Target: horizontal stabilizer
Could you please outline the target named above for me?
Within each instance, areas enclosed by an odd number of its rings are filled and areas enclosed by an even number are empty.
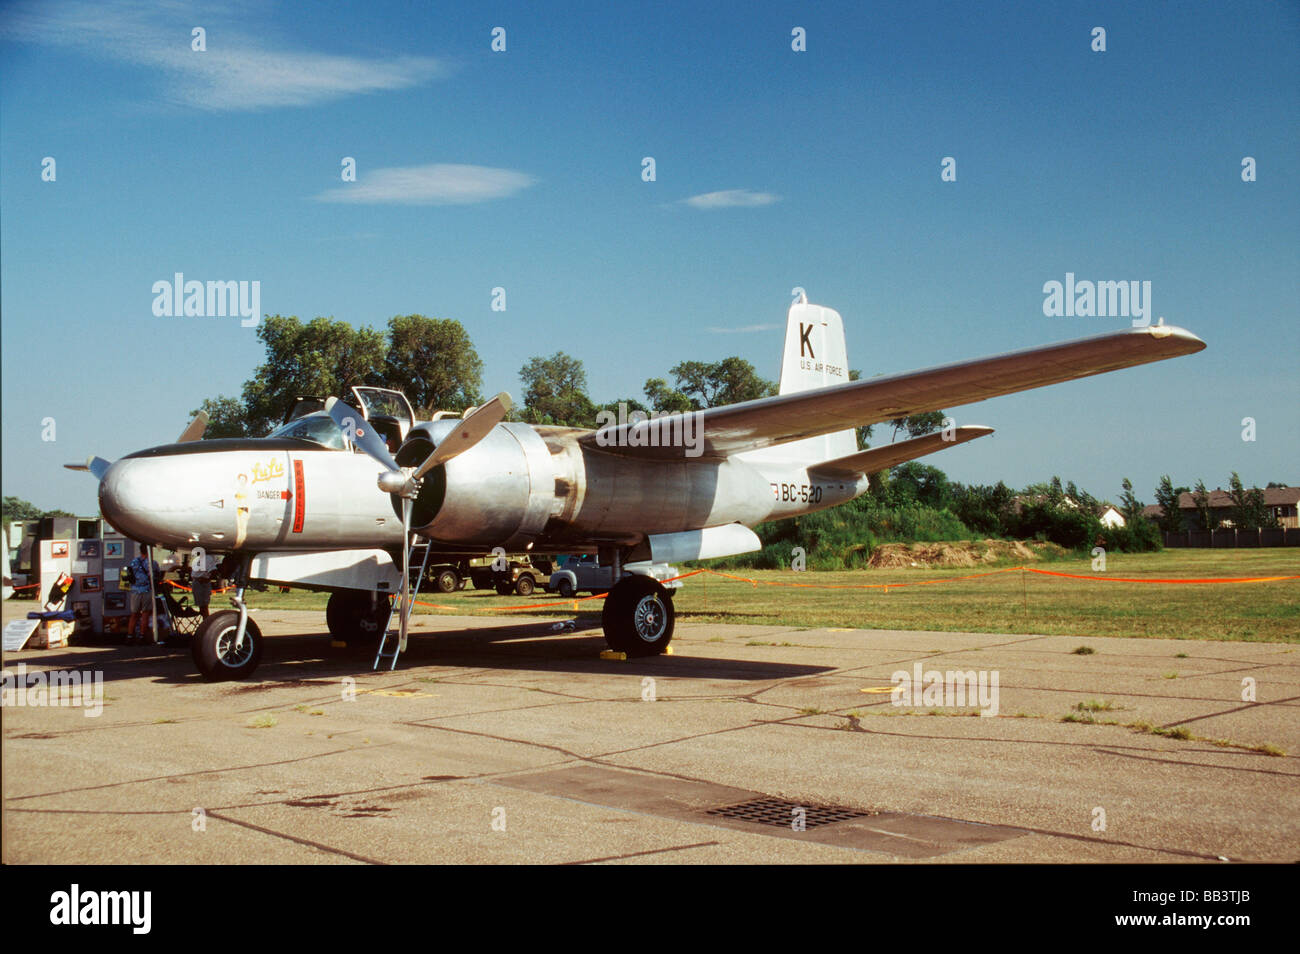
[[[201,439],[204,432],[209,421],[209,415],[204,411],[200,410],[193,420],[186,427],[176,441],[176,443],[183,443]]]
[[[854,479],[861,475],[878,472],[908,461],[991,434],[994,428],[982,426],[968,425],[947,432],[949,436],[945,438],[943,431],[874,448],[819,464],[809,468],[810,477],[823,480]]]
[[[101,457],[95,456],[90,456],[84,464],[68,464],[62,465],[67,469],[78,471],[88,471],[100,481],[111,465],[111,462]]]

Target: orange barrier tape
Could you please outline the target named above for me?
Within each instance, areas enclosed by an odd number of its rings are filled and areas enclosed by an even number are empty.
[[[886,589],[893,587],[921,586],[986,577],[1026,568],[1019,566],[994,570],[984,573],[919,581],[866,584],[811,584],[775,581],[765,581],[728,574],[707,568],[695,571],[695,573],[708,573],[737,581],[748,582],[755,586],[760,585],[821,589]]]
[[[169,580],[164,580],[165,584],[188,592],[192,592],[192,588],[183,585],[178,582]],[[232,584],[221,588],[214,588],[212,592],[217,593],[223,593],[235,588]]]
[[[890,587],[896,588],[931,585],[990,577],[1019,570],[1050,576],[1093,581],[1150,584],[1212,584],[1255,583],[1300,580],[1300,575],[1276,576],[1252,578],[1155,578],[1147,579],[1073,574],[1018,565],[975,574],[915,581],[863,584],[822,584],[759,580],[706,568],[702,568],[660,581],[667,583],[706,573],[739,582],[746,582],[755,587],[759,585],[814,589],[880,589],[886,593]],[[605,599],[605,593],[577,599],[502,607],[481,607],[453,606],[415,601],[415,605],[454,612],[472,611],[491,612],[504,612],[550,608],[570,603],[575,613],[579,610],[578,603],[596,599]]]
[[[1159,578],[1146,579],[1072,574],[1029,567],[1022,567],[1029,572],[1044,575],[1076,579],[1109,582],[1176,584],[1218,584],[1270,582],[1300,579],[1300,575],[1264,577],[1258,578],[1191,578],[1187,579]]]
[[[697,569],[660,581],[667,583],[706,573],[739,582],[747,582],[754,586],[762,585],[811,589],[880,589],[886,592],[892,587],[896,588],[931,585],[990,577],[1019,570],[1050,576],[1091,581],[1162,584],[1212,584],[1257,583],[1300,580],[1300,575],[1247,578],[1157,578],[1147,579],[1073,574],[1018,565],[975,574],[916,581],[864,584],[818,584],[760,580],[706,568]],[[416,606],[456,613],[475,612],[494,613],[551,609],[568,605],[575,612],[579,611],[579,603],[605,599],[607,595],[602,593],[584,597],[508,606],[479,607],[475,606],[442,604],[413,600]],[[164,581],[185,591],[191,589],[173,581]],[[233,588],[228,586],[213,592],[221,592]]]
[[[522,605],[501,607],[495,606],[489,608],[483,607],[454,606],[424,602],[417,600],[413,601],[414,605],[457,612],[468,611],[500,612],[535,609],[547,609],[568,604],[572,606],[574,613],[578,611],[577,603],[595,600],[604,600],[608,594],[595,594],[587,597],[564,599],[542,603],[534,603]]]

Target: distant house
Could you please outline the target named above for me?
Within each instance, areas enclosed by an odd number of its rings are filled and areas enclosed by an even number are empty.
[[[1019,515],[1028,507],[1049,502],[1049,498],[1045,495],[1017,495],[1012,498],[1011,505],[1014,512]],[[1070,509],[1078,509],[1078,503],[1067,495],[1063,495],[1060,502],[1061,506]]]
[[[1103,526],[1110,528],[1122,527],[1126,525],[1126,520],[1117,508],[1107,502],[1102,502],[1093,509],[1094,515],[1098,517]],[[1048,498],[1042,495],[1019,496],[1012,498],[1012,508],[1017,515],[1030,506],[1047,502]],[[1073,510],[1081,509],[1079,503],[1066,494],[1061,500],[1061,506]]]
[[[1265,505],[1284,528],[1300,528],[1300,487],[1263,489]],[[1219,488],[1207,493],[1212,522],[1231,528],[1230,514],[1234,504],[1230,493]],[[1179,509],[1183,519],[1183,530],[1200,529],[1195,494],[1188,492],[1179,495]],[[1157,521],[1165,513],[1160,505],[1151,505],[1143,509],[1143,515]]]
[[[1103,504],[1097,516],[1104,527],[1111,528],[1125,527],[1126,521],[1122,514],[1112,505]]]

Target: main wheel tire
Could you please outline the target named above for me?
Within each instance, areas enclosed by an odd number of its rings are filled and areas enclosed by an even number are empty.
[[[191,640],[193,660],[206,681],[215,681],[245,678],[257,668],[261,658],[263,638],[259,628],[251,618],[247,620],[243,645],[237,650],[235,645],[240,613],[231,609],[210,615],[199,628]]]
[[[534,579],[530,574],[524,573],[519,576],[515,583],[515,593],[521,596],[528,596],[532,594],[535,588],[535,583]]]
[[[443,593],[450,593],[455,591],[462,585],[462,581],[454,569],[446,568],[437,573],[434,580],[434,584],[437,591]]]
[[[375,640],[389,617],[391,597],[381,596],[372,607],[370,593],[356,590],[340,590],[331,594],[327,603],[326,618],[328,631],[337,640],[348,642]]]
[[[644,576],[634,575],[619,582],[610,592],[602,610],[602,623],[607,643],[612,649],[626,653],[630,657],[649,656],[663,653],[671,641],[675,625],[675,612],[669,591],[656,581]]]
[[[565,578],[560,580],[557,586],[558,593],[561,597],[568,598],[573,597],[575,593],[575,589],[573,584],[569,579]]]

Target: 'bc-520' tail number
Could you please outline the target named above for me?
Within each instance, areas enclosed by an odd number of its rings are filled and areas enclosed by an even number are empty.
[[[821,502],[823,489],[820,485],[770,482],[775,500],[782,502],[796,502],[806,504],[815,504]]]

